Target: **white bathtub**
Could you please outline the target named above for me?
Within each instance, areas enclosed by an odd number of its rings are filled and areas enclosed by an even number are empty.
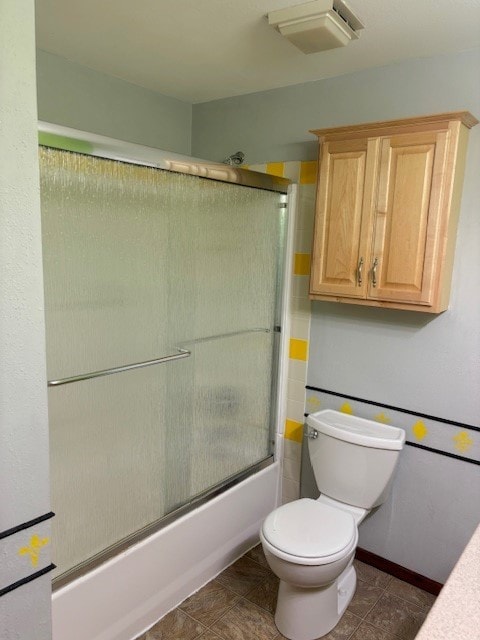
[[[139,635],[186,598],[204,585],[256,543],[262,520],[278,504],[280,465],[276,462],[181,518],[54,593],[52,602],[53,640],[131,640]]]

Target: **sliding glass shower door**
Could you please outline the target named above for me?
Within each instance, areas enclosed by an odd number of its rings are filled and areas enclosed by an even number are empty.
[[[274,407],[275,346],[285,221],[279,193],[188,176],[152,168],[42,147],[40,151],[51,447],[54,557],[58,575],[65,575],[165,517],[196,497],[272,454],[271,424]]]

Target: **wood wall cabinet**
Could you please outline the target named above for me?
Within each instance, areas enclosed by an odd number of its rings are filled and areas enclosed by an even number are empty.
[[[310,291],[310,299],[325,300],[438,313],[447,309],[448,303],[468,130],[478,122],[469,112],[458,112],[410,119],[311,131],[319,137],[320,147],[316,208]]]

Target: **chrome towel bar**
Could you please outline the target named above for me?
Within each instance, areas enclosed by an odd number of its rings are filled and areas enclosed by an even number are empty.
[[[50,387],[54,387],[95,378],[114,374],[164,363],[189,357],[191,355],[191,351],[184,349],[177,348],[178,353],[150,360],[97,371],[78,375],[55,380],[48,381],[47,386]]]

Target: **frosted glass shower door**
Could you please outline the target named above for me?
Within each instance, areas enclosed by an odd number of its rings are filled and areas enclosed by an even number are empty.
[[[271,454],[272,389],[275,385],[275,331],[282,252],[283,221],[277,193],[62,151],[40,148],[46,310],[48,379],[59,383],[49,388],[51,455],[54,560],[58,567],[57,575],[71,572],[161,521],[163,517]],[[165,357],[175,357],[153,366],[93,377],[89,374]]]

